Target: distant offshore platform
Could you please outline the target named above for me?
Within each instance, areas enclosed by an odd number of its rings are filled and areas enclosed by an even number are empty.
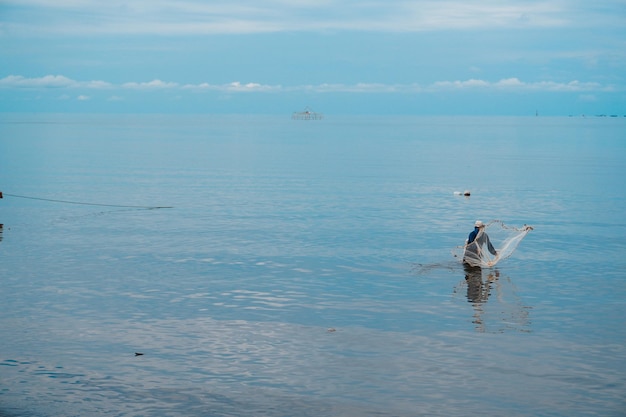
[[[292,115],[292,119],[297,120],[319,120],[323,119],[323,114],[321,113],[314,112],[313,110],[308,107],[307,107],[301,112],[294,112]]]

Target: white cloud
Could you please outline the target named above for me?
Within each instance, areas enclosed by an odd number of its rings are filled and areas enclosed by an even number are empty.
[[[10,75],[0,80],[0,87],[9,88],[80,88],[78,87],[94,89],[110,88],[112,84],[102,81],[94,81],[80,82],[61,75],[47,75],[42,77],[32,78],[27,78],[22,76]]]
[[[112,85],[109,83],[103,81],[99,81],[95,80],[97,81],[89,81],[81,84],[80,86],[83,87],[97,89],[103,89],[110,88]]]
[[[48,75],[38,78],[28,78],[21,76],[10,75],[0,80],[0,87],[17,88],[62,88],[73,87],[77,84],[75,81],[63,76],[57,75]]]
[[[283,89],[280,85],[275,86],[256,83],[249,83],[243,84],[237,81],[228,84],[216,85],[207,83],[193,84],[187,84],[181,87],[182,89],[198,91],[211,91],[234,92],[264,92],[279,91]]]
[[[288,88],[291,91],[306,91],[320,93],[416,93],[424,90],[417,84],[409,84],[405,85],[397,84],[369,83],[345,84],[339,84],[323,83],[325,84],[297,86]]]
[[[205,91],[212,90],[217,90],[219,89],[217,85],[213,85],[205,82],[206,83],[196,84],[187,84],[182,87],[183,89],[196,90],[207,90]]]
[[[615,90],[615,86],[602,86],[601,84],[594,82],[585,82],[573,81],[565,84],[550,82],[546,82],[536,83],[537,88],[552,91],[567,91],[571,92],[594,91],[599,91],[610,92]]]
[[[254,91],[269,91],[274,89],[270,86],[266,86],[256,83],[252,83],[242,84],[239,82],[233,82],[224,87],[229,91],[247,92]]]
[[[494,84],[496,87],[513,88],[517,88],[524,87],[525,84],[521,82],[518,78],[510,78],[506,79],[503,79]]]
[[[617,88],[613,86],[604,86],[598,83],[574,81],[564,83],[548,81],[532,82],[524,82],[514,77],[510,78],[502,79],[496,82],[474,79],[463,81],[444,81],[436,82],[428,88],[429,91],[446,90],[486,89],[505,91],[527,91],[562,92],[604,91],[613,91]]]
[[[123,88],[148,90],[151,89],[163,89],[174,88],[178,86],[178,83],[168,82],[164,82],[160,80],[156,79],[148,82],[139,82],[141,83],[133,82],[129,82],[122,85]]]
[[[482,88],[487,87],[490,85],[487,81],[475,79],[471,79],[464,81],[439,81],[434,83],[430,88],[435,90],[440,89],[461,89],[481,87]]]
[[[81,101],[85,101],[90,100],[90,97],[86,95],[79,95],[77,98],[77,100]]]

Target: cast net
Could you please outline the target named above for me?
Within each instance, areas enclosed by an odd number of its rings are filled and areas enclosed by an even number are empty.
[[[453,255],[469,265],[476,267],[492,267],[502,260],[511,256],[519,244],[533,227],[525,225],[519,228],[508,226],[498,220],[493,220],[485,225],[485,227],[481,229],[473,242],[462,246],[458,246],[452,251]]]

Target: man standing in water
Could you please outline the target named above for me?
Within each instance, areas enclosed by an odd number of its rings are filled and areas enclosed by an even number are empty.
[[[485,226],[483,222],[478,219],[475,223],[475,229],[469,234],[465,248],[463,262],[472,266],[480,266],[481,262],[481,249],[485,244],[492,255],[497,256],[497,252],[491,243],[489,237],[484,230]]]

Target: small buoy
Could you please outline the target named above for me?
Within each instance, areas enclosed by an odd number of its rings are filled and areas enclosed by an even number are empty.
[[[136,352],[135,351],[135,356],[139,356],[144,355],[144,353]]]
[[[471,195],[470,191],[469,190],[465,190],[463,193],[463,195],[467,197]]]
[[[460,191],[456,191],[452,194],[459,196],[462,194]]]

